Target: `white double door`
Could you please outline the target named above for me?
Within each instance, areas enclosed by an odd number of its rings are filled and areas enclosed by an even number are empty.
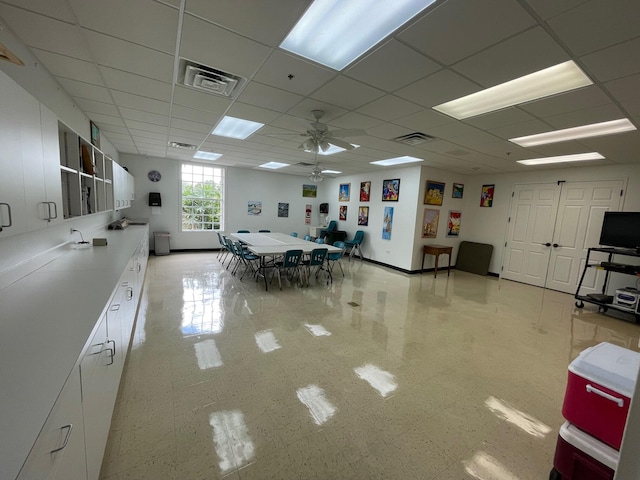
[[[502,278],[569,293],[575,293],[589,247],[598,246],[604,211],[617,211],[621,206],[624,183],[621,179],[609,181],[547,183],[541,184],[517,184],[514,188],[508,227]],[[593,279],[592,286],[594,292],[598,282]]]

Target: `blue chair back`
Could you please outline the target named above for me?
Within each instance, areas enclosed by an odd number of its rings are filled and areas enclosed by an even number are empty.
[[[292,232],[291,231],[290,236],[294,237],[298,237],[298,233],[296,232]]]
[[[300,263],[302,259],[303,254],[303,250],[287,250],[285,254],[283,262],[283,268],[290,268],[297,267]]]
[[[315,241],[315,243],[319,244],[323,244],[325,243],[324,238],[317,238]]]
[[[310,258],[308,265],[311,266],[315,266],[322,265],[327,255],[328,249],[326,248],[316,248],[311,251]]]
[[[337,230],[338,226],[338,225],[337,221],[333,220],[331,220],[326,230],[327,231],[333,231]]]
[[[305,235],[304,238],[304,240],[309,241],[311,240],[311,236],[309,235]]]
[[[357,231],[356,232],[354,238],[352,242],[354,243],[361,244],[364,238],[364,231],[360,230],[359,230]]]
[[[337,241],[332,245],[334,246],[341,249],[341,251],[339,252],[333,252],[328,254],[327,257],[328,259],[333,261],[341,259],[344,253],[345,247],[345,243],[341,241]]]
[[[262,229],[257,232],[262,233],[269,233],[272,231],[267,229],[266,229]]]
[[[238,230],[237,233],[250,233],[250,231],[248,230]]]

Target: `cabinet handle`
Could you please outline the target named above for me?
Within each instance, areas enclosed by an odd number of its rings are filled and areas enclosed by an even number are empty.
[[[110,351],[110,363],[107,364],[107,366],[111,365],[114,363],[114,359],[116,354],[116,345],[114,340],[107,340],[107,343],[112,343],[113,345],[113,349],[109,348],[106,349]]]
[[[66,429],[68,429],[63,442],[62,446],[59,447],[50,451],[50,453],[54,453],[59,451],[63,449],[67,446],[73,427],[73,425],[72,424],[69,424],[65,425],[60,428],[61,430]]]
[[[589,393],[594,393],[615,403],[620,407],[624,407],[624,400],[609,394],[597,388],[592,386],[591,384],[586,384],[586,391]]]
[[[130,287],[128,287],[127,290],[127,300],[129,301],[133,299],[133,289]]]
[[[5,206],[7,207],[8,215],[8,224],[0,224],[0,232],[1,232],[3,228],[10,227],[12,226],[12,221],[11,206],[7,203],[0,202],[0,206]]]
[[[140,272],[141,270],[141,265],[139,262],[137,265],[137,271]]]
[[[53,219],[57,219],[58,217],[57,208],[57,204],[54,202],[46,202],[48,203],[49,215],[49,221]],[[53,205],[54,209],[54,216],[51,216],[51,205]]]

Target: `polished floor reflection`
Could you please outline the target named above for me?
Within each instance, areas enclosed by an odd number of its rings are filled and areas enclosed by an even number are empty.
[[[123,377],[101,475],[104,480],[304,479],[537,480],[547,478],[552,464],[569,362],[587,347],[605,341],[637,350],[640,325],[599,314],[593,308],[575,309],[573,296],[459,271],[433,279],[433,274],[407,275],[359,261],[343,260],[344,278],[338,270],[331,285],[320,279],[303,288],[285,281],[281,292],[277,287],[265,292],[263,283],[232,275],[217,261],[215,252],[151,257],[132,347]]]

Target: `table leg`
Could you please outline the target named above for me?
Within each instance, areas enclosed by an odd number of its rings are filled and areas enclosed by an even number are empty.
[[[437,276],[438,265],[439,259],[439,254],[435,254],[435,261],[434,278],[438,277]]]
[[[449,259],[448,264],[448,276],[450,276],[450,272],[451,258],[451,253],[448,254]]]
[[[422,262],[421,274],[424,273],[424,263],[425,255],[426,255],[423,251]]]

